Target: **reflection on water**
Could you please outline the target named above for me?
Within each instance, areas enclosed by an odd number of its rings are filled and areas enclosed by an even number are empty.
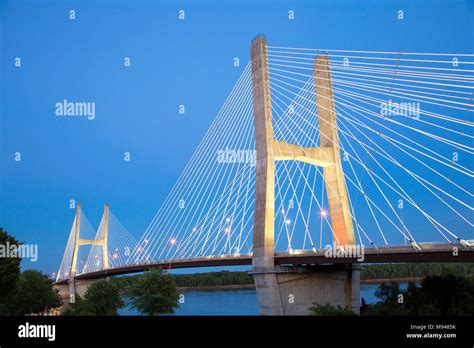
[[[187,291],[183,292],[184,296],[184,304],[176,311],[176,315],[259,315],[257,298],[255,290],[219,290],[217,291]],[[365,300],[367,304],[378,302],[375,292],[378,288],[380,284],[361,284],[361,295]],[[139,314],[132,308],[125,308],[120,311],[120,315],[135,315]],[[408,284],[400,284],[400,289],[405,289]]]

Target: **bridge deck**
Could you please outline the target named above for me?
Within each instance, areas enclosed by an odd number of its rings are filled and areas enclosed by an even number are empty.
[[[294,251],[291,253],[275,253],[275,265],[312,265],[346,263],[402,263],[406,262],[417,263],[442,262],[474,262],[474,248],[467,248],[460,245],[450,244],[424,244],[421,251],[417,251],[410,246],[402,246],[377,248],[365,248],[363,254],[363,260],[356,257],[327,257],[325,254],[325,249],[316,251]],[[196,258],[179,260],[166,260],[127,265],[122,267],[106,269],[77,275],[75,279],[97,279],[112,276],[142,272],[146,270],[159,268],[168,269],[207,267],[252,265],[252,254],[246,254],[237,256],[220,256]],[[55,284],[63,284],[67,283],[67,278],[56,282]],[[453,250],[457,247],[457,255]]]

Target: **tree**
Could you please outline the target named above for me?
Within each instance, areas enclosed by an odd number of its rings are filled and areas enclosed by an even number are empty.
[[[415,310],[421,314],[440,315],[470,315],[474,314],[474,282],[472,278],[460,277],[453,275],[438,276],[426,277],[422,282],[420,291],[421,295],[420,301],[417,301],[418,305]]]
[[[319,316],[351,316],[356,314],[348,307],[343,307],[339,305],[335,306],[328,304],[323,305],[321,304],[313,303],[313,306],[309,308],[310,314],[310,315]]]
[[[161,269],[158,270],[152,270],[145,272],[142,276],[138,278],[134,285],[133,284],[129,290],[128,295],[129,302],[132,306],[143,314],[148,315],[170,314],[174,313],[175,309],[179,307],[178,302],[179,296],[177,292],[175,282],[172,276],[164,273]]]
[[[373,314],[378,315],[407,315],[407,309],[404,303],[407,299],[407,295],[405,291],[400,290],[399,284],[393,282],[389,284],[385,283],[380,285],[378,290],[375,292],[375,296],[382,300],[381,301],[369,307],[369,309],[364,312],[371,315]]]
[[[77,316],[94,315],[88,310],[87,305],[87,303],[85,302],[83,298],[76,294],[74,303],[70,303],[68,308],[63,312],[62,311],[62,315],[67,316]]]
[[[394,282],[389,283],[391,284],[383,283],[380,285],[378,290],[376,290],[375,295],[377,297],[381,299],[386,302],[396,302],[399,294],[400,294],[400,289],[398,283]]]
[[[12,296],[17,290],[20,274],[20,269],[21,257],[6,257],[6,255],[0,255],[0,315],[7,314],[7,305],[10,301]],[[0,228],[0,246],[5,253],[8,245],[15,245],[19,246],[21,244],[14,237],[10,236],[7,232]]]
[[[119,309],[125,305],[120,296],[119,289],[112,283],[106,280],[102,280],[94,283],[90,286],[84,296],[85,308],[86,312],[91,315],[116,315]]]
[[[453,275],[445,275],[441,276],[430,276],[425,278],[421,283],[421,287],[409,282],[407,289],[402,291],[397,284],[393,283],[390,285],[382,284],[376,294],[382,301],[370,306],[368,314],[387,315],[396,315],[400,314],[405,315],[470,315],[474,314],[474,279],[471,277],[460,277]]]
[[[67,316],[80,315],[80,316],[93,315],[116,315],[119,309],[124,306],[124,302],[122,300],[118,286],[113,282],[106,280],[100,280],[90,285],[83,298],[77,294],[76,294],[74,303],[70,303],[69,308],[62,314]]]
[[[20,277],[17,290],[10,300],[10,303],[7,305],[9,314],[22,315],[41,312],[48,308],[60,307],[61,301],[59,294],[53,287],[52,281],[48,277],[48,276],[37,270],[27,270],[20,274]]]

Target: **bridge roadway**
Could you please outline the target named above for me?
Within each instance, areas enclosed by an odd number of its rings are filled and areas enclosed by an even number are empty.
[[[402,263],[406,262],[413,263],[446,262],[474,262],[474,247],[466,247],[459,244],[447,244],[423,243],[419,244],[422,250],[417,250],[411,246],[391,246],[378,248],[364,248],[363,258],[358,261],[358,257],[326,257],[325,253],[326,249],[303,251],[296,250],[291,253],[287,252],[281,252],[275,253],[275,264],[280,266],[291,265],[313,265],[347,263]],[[186,268],[207,267],[252,265],[252,254],[243,254],[238,256],[211,256],[178,260],[166,260],[126,265],[120,267],[80,274],[76,276],[76,280],[83,279],[96,279],[119,275],[137,273],[156,268],[171,269]],[[67,284],[68,280],[64,279],[56,282],[56,285]],[[458,250],[456,256],[454,252],[455,246]]]

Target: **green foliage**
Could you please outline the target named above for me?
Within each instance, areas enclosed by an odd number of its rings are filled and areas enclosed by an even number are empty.
[[[120,296],[119,289],[112,283],[106,280],[102,280],[92,284],[88,289],[84,297],[84,301],[89,312],[94,315],[116,315],[118,311],[124,304]]]
[[[17,290],[10,300],[9,304],[7,305],[9,314],[18,315],[24,315],[41,312],[48,308],[57,307],[61,306],[61,300],[57,291],[53,289],[52,282],[47,275],[35,270],[27,270],[20,274],[20,277]]]
[[[130,304],[141,313],[147,315],[172,314],[179,307],[178,302],[179,296],[176,289],[176,285],[173,277],[167,274],[164,274],[160,268],[159,270],[152,270],[145,272],[142,276],[138,277],[136,281],[128,290],[126,294]]]
[[[450,315],[474,315],[474,279],[470,278],[459,277],[452,275],[446,275],[444,276],[438,276],[428,277],[423,280],[421,288],[419,292],[419,300],[422,304],[420,309],[412,314]]]
[[[474,274],[474,263],[459,263],[455,264],[443,263],[430,263],[410,264],[395,264],[373,265],[363,266],[361,272],[361,279],[383,279],[406,278],[421,278],[434,275],[445,275],[450,274],[460,276],[465,276]]]
[[[62,311],[62,315],[67,316],[80,316],[93,315],[93,313],[89,311],[86,301],[78,295],[76,294],[74,303],[70,303],[69,307],[63,313]]]
[[[100,280],[90,285],[83,298],[77,295],[75,297],[75,302],[70,304],[70,306],[67,311],[63,315],[116,315],[119,309],[124,306],[124,302],[122,301],[118,287],[113,282],[105,280]]]
[[[383,301],[389,302],[398,300],[397,299],[397,297],[400,293],[399,283],[393,282],[389,284],[385,283],[382,283],[379,287],[379,289],[375,291],[375,296],[379,298]]]
[[[371,309],[365,311],[364,314],[391,315],[404,315],[408,314],[407,309],[403,304],[399,303],[400,300],[406,301],[406,292],[401,291],[398,283],[393,282],[391,283],[382,283],[379,287],[379,289],[375,292],[375,296],[382,300],[369,308]],[[398,297],[403,294],[403,298]]]
[[[341,306],[339,305],[335,306],[328,304],[323,305],[319,304],[313,303],[313,306],[309,308],[310,315],[317,316],[351,316],[356,314],[350,309],[351,308]]]
[[[11,300],[11,298],[17,290],[20,276],[20,268],[21,258],[0,257],[0,315],[8,314],[7,305]],[[8,242],[11,245],[20,245],[21,243],[17,241],[14,237],[10,236],[7,232],[0,228],[0,245],[6,246]]]
[[[461,276],[474,275],[474,264],[467,263],[451,264],[428,263],[426,264],[405,264],[373,265],[363,266],[361,273],[361,279],[382,279],[405,278],[422,278],[426,276],[451,274]],[[237,272],[222,271],[218,272],[202,273],[178,275],[173,275],[177,287],[204,287],[254,284],[253,277],[246,272]],[[116,278],[112,280],[124,291],[135,283],[141,276],[141,275]]]
[[[202,273],[186,275],[175,275],[176,283],[178,287],[187,287],[210,286],[235,285],[241,285],[254,284],[253,277],[246,272],[236,272],[222,271],[220,272]]]
[[[174,279],[177,287],[198,287],[236,285],[243,285],[254,284],[253,277],[246,272],[237,272],[221,271],[219,272],[202,273],[179,275],[171,275]],[[113,281],[119,287],[123,293],[127,293],[129,288],[135,284],[139,280],[142,275],[136,275],[134,276],[130,276],[114,278]]]
[[[365,314],[386,315],[474,315],[474,277],[460,277],[453,275],[444,275],[442,276],[429,276],[424,279],[419,287],[412,283],[409,284],[406,290],[401,291],[397,283],[386,284],[382,284],[379,288],[375,295],[383,300],[371,306],[370,305]]]

